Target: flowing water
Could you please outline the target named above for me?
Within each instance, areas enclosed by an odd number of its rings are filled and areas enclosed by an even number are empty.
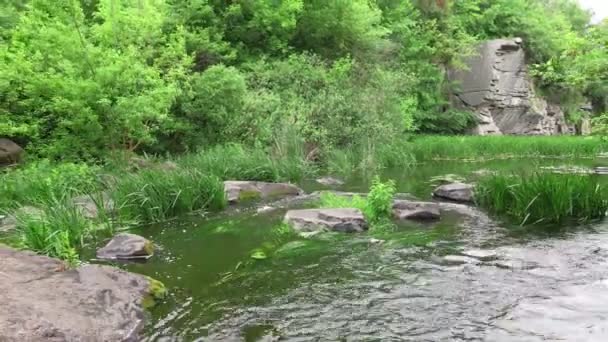
[[[601,223],[549,232],[543,228],[521,231],[470,207],[449,204],[440,221],[432,224],[407,224],[381,236],[385,243],[376,243],[370,234],[329,234],[307,239],[277,234],[285,209],[279,209],[265,213],[243,208],[207,218],[191,216],[160,226],[147,227],[136,232],[154,241],[161,249],[147,263],[122,265],[131,271],[146,274],[164,282],[170,292],[168,298],[153,309],[146,339],[150,341],[550,341],[608,341],[608,224]],[[482,163],[445,162],[422,165],[411,170],[389,170],[385,175],[396,180],[399,192],[408,192],[422,199],[429,199],[436,177],[451,174],[471,181],[479,169],[516,171],[546,165],[560,165],[566,162],[553,160],[513,160]],[[493,250],[497,255],[497,261],[448,265],[441,258],[469,249]],[[368,185],[363,181],[354,179],[340,189],[350,191],[365,191]],[[268,258],[259,260],[251,258],[252,252],[262,249]],[[323,187],[310,182],[302,185],[309,192]],[[594,161],[576,161],[576,165],[594,166]]]

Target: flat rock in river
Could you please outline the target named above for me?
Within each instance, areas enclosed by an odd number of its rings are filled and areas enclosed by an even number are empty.
[[[362,212],[358,209],[352,208],[337,208],[335,209],[313,209],[291,210],[286,213],[284,220],[286,223],[292,225],[296,230],[303,231],[311,231],[324,230],[344,232],[360,232],[368,229],[368,224],[365,219]]]
[[[467,250],[460,253],[464,256],[473,258],[477,259],[481,261],[492,261],[498,259],[498,256],[496,252],[492,250]]]
[[[393,203],[393,215],[396,219],[403,220],[434,220],[440,218],[440,211],[438,203],[429,202],[425,202],[402,200],[395,200]]]
[[[112,260],[145,259],[150,258],[153,254],[154,246],[152,242],[136,234],[125,233],[121,233],[116,235],[103,247],[97,251],[97,258],[101,259]]]
[[[252,181],[224,181],[224,189],[228,202],[232,203],[236,203],[243,200],[254,199],[262,199],[278,197],[297,196],[305,193],[300,188],[292,184],[286,183],[275,183]]]
[[[439,186],[434,190],[433,195],[436,197],[445,199],[457,202],[473,202],[473,195],[474,185],[457,182]]]
[[[23,251],[19,251],[0,245],[0,315],[0,341],[57,342],[62,341],[137,341],[144,324],[144,310],[141,302],[150,291],[151,283],[146,277],[126,272],[114,267],[98,265],[87,265],[64,271],[64,264],[58,260]]]

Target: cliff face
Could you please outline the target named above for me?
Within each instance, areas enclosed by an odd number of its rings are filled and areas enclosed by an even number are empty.
[[[453,99],[456,106],[475,112],[479,120],[479,124],[474,128],[472,133],[481,135],[502,134],[527,135],[544,135],[567,134],[573,133],[573,129],[567,124],[563,113],[559,106],[551,104],[534,93],[532,84],[525,61],[525,54],[521,44],[521,38],[513,39],[498,39],[485,42],[479,48],[479,53],[471,57],[466,61],[467,69],[461,70],[451,70],[449,75],[456,88]]]

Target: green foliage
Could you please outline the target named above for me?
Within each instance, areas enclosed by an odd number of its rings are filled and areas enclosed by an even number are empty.
[[[419,162],[437,159],[451,159],[464,160],[504,158],[539,156],[548,157],[596,157],[599,153],[608,151],[608,143],[598,138],[592,137],[561,136],[531,137],[509,136],[420,136],[413,139],[410,145],[411,152]]]
[[[97,167],[76,163],[68,163],[54,164],[47,160],[41,160],[29,164],[23,167],[0,174],[0,208],[7,208],[16,206],[45,204],[54,199],[70,195],[81,194],[87,192],[92,192],[100,187],[96,177]]]
[[[394,180],[390,180],[385,183],[384,184],[377,175],[373,180],[367,199],[367,214],[372,222],[376,222],[384,218],[390,217],[392,212],[392,203],[394,195],[396,191]]]
[[[215,210],[221,209],[226,205],[226,201],[222,182],[218,178],[195,169],[180,169],[169,172],[162,170],[147,170],[134,174],[129,174],[119,179],[114,190],[111,195],[118,209],[120,218],[127,220],[134,220],[141,223],[149,223],[161,221],[183,214],[202,209]]]
[[[561,175],[546,173],[538,173],[530,175],[507,176],[503,175],[492,176],[479,180],[475,192],[476,201],[481,205],[500,215],[504,215],[514,220],[521,225],[534,224],[565,223],[572,220],[583,222],[604,217],[608,208],[608,202],[606,198],[606,189],[595,177],[586,175]]]
[[[596,117],[591,120],[592,129],[592,133],[601,137],[602,141],[606,142],[608,139],[608,113],[604,113]]]

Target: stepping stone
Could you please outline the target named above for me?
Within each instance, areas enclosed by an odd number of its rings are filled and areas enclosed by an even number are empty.
[[[439,204],[431,202],[423,202],[403,200],[395,200],[393,203],[393,215],[396,219],[401,220],[435,220],[440,218],[440,211]]]
[[[308,232],[322,230],[328,231],[349,232],[361,232],[368,229],[368,225],[363,214],[359,209],[351,208],[337,208],[335,209],[314,209],[292,210],[288,211],[285,216],[284,221],[298,231]]]
[[[473,194],[474,186],[470,184],[460,183],[458,182],[456,183],[445,184],[438,187],[434,190],[433,195],[436,197],[453,201],[458,202],[473,202]]]
[[[148,259],[153,255],[154,247],[152,242],[138,235],[127,233],[121,233],[114,236],[107,245],[101,248],[97,252],[97,259],[114,260],[146,259]]]
[[[279,197],[297,196],[304,194],[303,190],[296,186],[288,183],[273,183],[253,181],[224,181],[224,192],[229,203],[236,203],[244,200],[257,199],[263,199]]]
[[[488,261],[492,261],[498,259],[498,256],[496,252],[491,250],[468,250],[461,253],[464,256],[474,258],[478,260],[486,262]]]

